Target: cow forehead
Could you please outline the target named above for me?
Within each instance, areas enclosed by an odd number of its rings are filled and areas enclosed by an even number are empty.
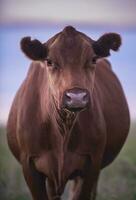
[[[68,61],[73,59],[74,61],[78,59],[76,58],[80,58],[78,60],[82,59],[83,56],[84,58],[89,56],[89,57],[93,55],[93,52],[91,39],[89,40],[83,35],[79,32],[75,30],[76,31],[66,31],[64,28],[64,31],[59,34],[52,43],[49,47],[49,52],[50,56],[54,58],[55,57],[60,58],[68,62]]]

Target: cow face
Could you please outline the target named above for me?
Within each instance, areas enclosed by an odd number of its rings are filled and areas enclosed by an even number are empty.
[[[97,60],[98,58],[103,57],[110,55],[110,49],[116,51],[121,44],[121,40],[119,35],[115,33],[110,33],[106,34],[101,37],[96,41],[94,41],[82,33],[78,32],[71,26],[67,27],[61,32],[49,40],[47,43],[43,44],[37,40],[33,40],[31,41],[30,37],[23,38],[21,42],[21,47],[24,53],[30,58],[34,60],[39,60],[43,62],[45,67],[48,74],[48,81],[51,93],[54,98],[57,105],[58,109],[65,108],[71,111],[79,111],[86,108],[90,105],[92,93],[93,92],[95,77],[95,71]]]

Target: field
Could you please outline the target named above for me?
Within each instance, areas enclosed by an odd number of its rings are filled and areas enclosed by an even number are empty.
[[[97,200],[136,200],[136,124],[134,121],[131,126],[130,133],[125,145],[117,159],[112,163],[112,165],[103,170],[101,174],[98,191],[98,195]],[[31,199],[27,188],[23,178],[20,165],[16,161],[9,151],[6,140],[6,132],[3,126],[0,129],[0,200],[27,200]]]

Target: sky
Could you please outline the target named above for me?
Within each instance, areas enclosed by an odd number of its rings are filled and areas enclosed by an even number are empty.
[[[131,118],[136,119],[136,68],[136,49],[135,51],[136,43],[136,16],[135,11],[136,5],[136,1],[132,0],[107,0],[103,1],[83,0],[71,0],[67,1],[57,0],[59,1],[47,0],[1,0],[0,35],[1,44],[0,53],[0,111],[1,109],[0,118],[0,123],[6,123],[10,107],[15,94],[21,83],[25,77],[31,62],[21,52],[19,43],[21,38],[27,35],[29,35],[42,41],[45,41],[69,24],[74,26],[78,29],[94,39],[98,39],[104,32],[116,32],[121,34],[123,43],[118,53],[113,53],[109,59],[112,64],[113,69],[119,78],[123,86],[128,102],[130,110]]]

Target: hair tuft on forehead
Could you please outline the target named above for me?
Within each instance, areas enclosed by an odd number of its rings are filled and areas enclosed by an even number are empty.
[[[70,26],[66,26],[63,30],[62,33],[66,35],[74,36],[78,34],[76,33],[78,33],[74,27]]]

